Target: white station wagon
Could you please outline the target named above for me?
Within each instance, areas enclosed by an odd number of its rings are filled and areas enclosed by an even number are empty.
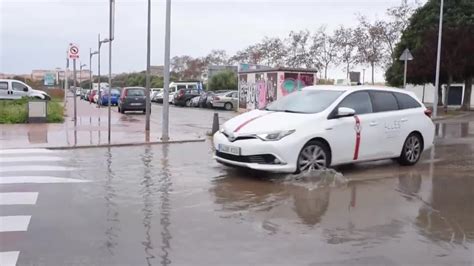
[[[291,173],[316,169],[323,169],[335,165],[391,158],[395,158],[403,165],[412,165],[418,162],[423,151],[429,149],[433,144],[435,130],[430,111],[410,92],[396,88],[364,86],[351,87],[335,86],[311,86],[281,98],[270,104],[263,110],[254,110],[238,116],[226,122],[214,136],[214,143],[216,151],[215,157],[217,161],[226,165],[249,168],[264,171]]]

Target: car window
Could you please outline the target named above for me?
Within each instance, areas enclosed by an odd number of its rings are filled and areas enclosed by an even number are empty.
[[[233,98],[237,98],[238,96],[237,92],[233,92],[231,96]]]
[[[16,82],[12,82],[12,89],[16,91],[23,91],[23,90],[26,86],[20,83]]]
[[[0,90],[8,90],[8,83],[6,82],[0,82]]]
[[[127,92],[127,96],[145,96],[145,94],[144,90],[140,89],[129,89]]]
[[[418,108],[421,107],[420,103],[418,102],[409,95],[402,93],[397,93],[395,92],[394,94],[398,102],[399,108],[402,109]]]
[[[373,105],[373,111],[376,112],[381,112],[398,110],[398,104],[396,99],[393,93],[384,91],[371,91],[370,93]]]
[[[197,90],[195,89],[193,89],[189,92],[192,94],[199,94]]]
[[[269,104],[265,110],[272,111],[282,112],[299,113],[317,113],[322,111],[335,101],[342,93],[342,91],[330,90],[305,90],[301,91],[294,92],[275,101]]]
[[[355,110],[355,114],[362,114],[371,113],[373,110],[372,105],[369,94],[370,93],[363,91],[359,92],[356,92],[349,95],[344,98],[341,102],[338,107],[345,107],[350,108]]]

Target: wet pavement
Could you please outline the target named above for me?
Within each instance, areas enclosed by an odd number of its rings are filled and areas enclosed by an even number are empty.
[[[13,232],[0,232],[0,257],[18,255],[17,265],[474,265],[474,130],[473,115],[462,119],[444,121],[437,126],[437,143],[434,149],[424,153],[420,163],[411,167],[403,167],[390,160],[344,166],[315,176],[269,175],[226,168],[213,161],[211,142],[144,146],[69,150],[61,151],[40,150],[11,153],[0,151],[0,195],[7,192],[38,193],[35,204],[0,204],[1,216],[30,216],[28,227]]]
[[[74,115],[73,98],[68,98],[65,122],[57,124],[52,123],[46,124],[17,124],[0,126],[0,148],[5,149],[10,148],[55,147],[94,146],[108,144],[108,107],[99,108],[94,104],[81,100],[77,100],[77,124],[75,125],[73,119]],[[111,144],[122,144],[152,142],[160,141],[161,137],[162,105],[153,103],[151,112],[150,135],[145,134],[145,115],[140,112],[128,112],[124,114],[118,113],[116,105],[111,108]],[[218,112],[221,124],[235,115],[237,113],[220,110],[189,108],[170,106],[170,140],[179,141],[203,139],[212,128],[213,113]]]

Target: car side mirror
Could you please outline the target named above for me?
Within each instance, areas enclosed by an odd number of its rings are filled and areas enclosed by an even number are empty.
[[[28,92],[28,87],[24,87],[23,90],[24,92]]]
[[[351,108],[343,107],[339,107],[337,113],[337,117],[345,117],[354,116],[355,114],[355,110]]]

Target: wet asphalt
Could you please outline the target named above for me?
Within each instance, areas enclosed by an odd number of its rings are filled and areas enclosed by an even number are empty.
[[[0,155],[9,158],[24,158],[16,162],[2,163],[0,167],[14,166],[23,171],[2,171],[0,176],[49,176],[90,181],[86,183],[0,184],[0,192],[38,192],[37,204],[0,206],[0,215],[32,215],[27,231],[21,232],[0,232],[0,251],[19,251],[18,265],[474,265],[474,115],[458,119],[439,122],[435,149],[425,152],[417,166],[403,167],[390,160],[344,166],[317,176],[271,175],[231,169],[217,164],[212,158],[213,151],[210,141],[199,143],[54,151],[34,157],[57,157],[61,159],[45,163],[28,162],[29,155]],[[49,169],[34,170],[36,165],[56,166]]]

